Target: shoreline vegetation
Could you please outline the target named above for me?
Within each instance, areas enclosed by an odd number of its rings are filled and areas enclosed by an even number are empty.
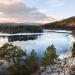
[[[68,62],[67,59],[69,58],[65,58],[62,60],[60,59],[56,53],[56,47],[55,49],[54,45],[48,46],[43,54],[43,56],[41,60],[39,60],[37,55],[36,50],[32,49],[31,53],[29,54],[27,54],[26,50],[22,50],[21,48],[17,46],[12,44],[13,43],[6,43],[1,47],[0,48],[0,75],[55,75],[56,72],[58,75],[61,75],[62,72],[64,75],[68,75],[70,72],[70,74],[74,72],[75,70],[75,69],[72,68],[75,68],[73,65],[75,64],[72,65],[72,63],[74,60],[71,62],[71,64],[68,64],[69,68],[68,66],[69,71],[65,69],[67,68],[64,66],[66,66]],[[71,54],[72,52],[71,58],[74,58],[75,56],[75,44],[73,44],[73,49],[72,47]],[[67,73],[67,74],[64,73],[68,72]]]
[[[41,60],[40,61],[37,55],[36,50],[32,49],[31,53],[29,54],[27,54],[26,50],[22,50],[20,47],[16,46],[11,43],[6,43],[1,47],[0,48],[0,67],[1,71],[0,69],[0,75],[29,75],[33,74],[36,75],[37,72],[38,74],[39,75],[41,74],[43,70],[47,70],[45,69],[50,65],[54,65],[55,63],[54,59],[55,61],[57,57],[55,46],[54,48],[54,45],[52,45],[47,48],[46,49],[44,53],[43,52],[43,56]],[[2,70],[2,66],[5,64],[9,66],[5,66],[4,70],[3,68]],[[41,68],[42,66],[43,68],[44,69]]]

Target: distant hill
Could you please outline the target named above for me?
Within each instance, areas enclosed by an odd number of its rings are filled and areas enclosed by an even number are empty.
[[[74,31],[75,27],[75,16],[73,16],[73,17],[59,21],[54,22],[50,23],[49,23],[42,25],[43,28],[52,29],[73,29]]]

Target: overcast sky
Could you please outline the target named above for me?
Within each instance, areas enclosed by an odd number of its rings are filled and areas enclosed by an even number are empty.
[[[48,17],[61,18],[67,18],[73,16],[75,16],[75,0],[0,0],[0,22],[42,22],[46,20],[47,20]]]

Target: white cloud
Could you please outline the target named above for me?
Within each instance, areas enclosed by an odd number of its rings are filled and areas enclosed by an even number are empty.
[[[8,4],[18,3],[16,2],[21,2],[23,0],[0,0],[0,3],[10,5]]]
[[[55,9],[53,8],[60,6],[64,4],[64,0],[47,0],[47,3],[51,6],[49,7],[54,7],[50,9],[51,8],[42,8],[42,10],[40,6],[39,12],[36,8],[30,8],[25,5],[26,4],[22,2],[26,0],[0,0],[0,22],[4,22],[2,21],[8,22],[6,21],[11,22],[45,22],[45,19],[46,21],[48,17],[44,14],[42,13],[46,13],[46,15],[48,11],[53,10]],[[41,0],[37,0],[34,1],[35,4],[35,1],[37,2],[41,2],[39,1]],[[46,0],[42,0],[41,1],[45,1]]]
[[[4,22],[3,21],[4,19],[5,23],[7,21],[12,22],[14,21],[15,23],[15,21],[20,22],[37,22],[43,20],[47,18],[46,15],[39,12],[38,11],[36,8],[30,8],[25,5],[22,1],[23,0],[3,0],[1,1],[0,2],[0,13],[1,11],[0,16],[0,21]],[[1,19],[2,17],[2,21]],[[11,20],[12,21],[10,21],[10,20]]]

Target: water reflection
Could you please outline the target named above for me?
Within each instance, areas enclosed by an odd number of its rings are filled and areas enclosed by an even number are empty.
[[[42,57],[43,53],[48,46],[53,44],[55,46],[57,53],[58,55],[59,53],[59,55],[64,53],[66,51],[64,50],[69,50],[72,46],[74,40],[73,36],[69,33],[68,32],[66,33],[50,32],[43,32],[45,33],[38,34],[32,35],[34,34],[26,35],[18,35],[8,36],[3,39],[3,37],[0,38],[1,39],[0,41],[1,43],[1,40],[4,40],[6,39],[6,43],[8,40],[8,42],[12,42],[16,45],[21,47],[23,50],[27,50],[28,53],[30,53],[32,49],[35,49],[37,53],[38,56],[41,57]]]
[[[73,43],[73,39],[72,35],[71,35],[67,33],[58,33],[51,32],[47,33],[44,33],[40,36],[36,37],[38,38],[34,40],[20,41],[22,42],[18,41],[14,41],[13,43],[19,46],[21,46],[25,51],[25,48],[28,52],[29,54],[33,48],[34,49],[35,49],[39,57],[43,55],[43,53],[48,46],[53,44],[57,50],[57,54],[59,54],[59,55],[65,52],[65,50],[69,50]]]
[[[16,35],[12,36],[8,36],[8,40],[9,42],[18,41],[24,41],[37,39],[37,35]]]

